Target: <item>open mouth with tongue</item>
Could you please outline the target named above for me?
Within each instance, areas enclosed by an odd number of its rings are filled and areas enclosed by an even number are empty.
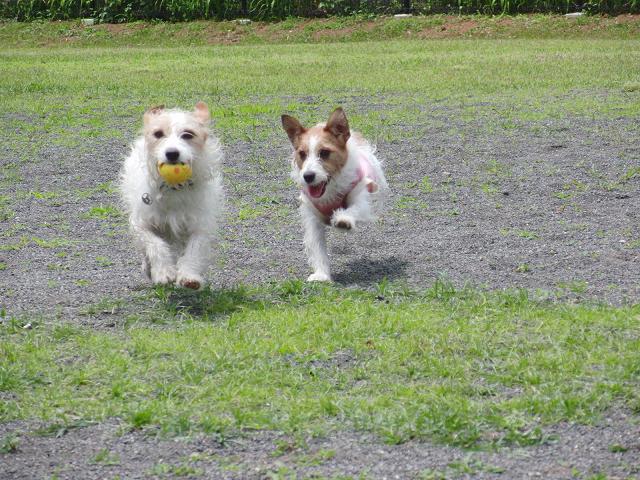
[[[322,197],[325,192],[327,184],[327,181],[323,181],[315,185],[307,185],[308,192],[311,197],[314,198],[318,198]]]

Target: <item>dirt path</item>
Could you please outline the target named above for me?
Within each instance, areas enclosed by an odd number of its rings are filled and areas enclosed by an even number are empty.
[[[366,287],[385,279],[404,281],[415,287],[427,287],[441,275],[457,284],[494,288],[524,287],[551,296],[559,294],[616,303],[637,301],[640,294],[640,122],[631,120],[587,121],[571,119],[528,125],[496,133],[485,130],[486,118],[473,123],[433,122],[415,126],[414,139],[392,143],[378,142],[379,155],[385,162],[392,192],[380,222],[350,235],[332,231],[330,238],[334,276],[340,284]],[[1,223],[3,248],[0,259],[5,265],[0,278],[0,301],[8,313],[56,313],[68,320],[79,321],[78,312],[105,299],[127,299],[144,285],[138,258],[127,235],[125,219],[112,213],[119,200],[104,185],[116,178],[119,165],[113,160],[124,157],[129,147],[123,142],[96,140],[80,149],[49,145],[41,148],[37,161],[19,164],[19,183],[4,182],[0,188],[11,217]],[[226,188],[229,206],[216,265],[212,268],[210,278],[215,287],[306,277],[308,271],[303,254],[294,187],[286,187],[289,148],[285,138],[275,137],[270,145],[239,143],[226,146]],[[2,157],[10,162],[19,159],[19,146],[2,146]]]

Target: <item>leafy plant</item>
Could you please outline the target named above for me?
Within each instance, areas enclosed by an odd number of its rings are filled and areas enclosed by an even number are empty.
[[[118,23],[144,19],[183,21],[199,19],[221,19],[248,18],[259,20],[283,19],[289,17],[312,17],[334,15],[375,15],[406,12],[406,2],[399,0],[378,0],[363,2],[359,0],[147,0],[8,0],[0,3],[0,17],[22,20],[50,19],[93,18],[101,22]],[[550,12],[565,13],[576,10],[576,5],[568,0],[460,0],[453,2],[446,0],[411,0],[410,10],[417,13],[494,14],[505,14]],[[640,0],[590,0],[581,7],[590,13],[637,13],[640,9]],[[394,35],[394,30],[404,31],[416,27],[415,18],[405,18],[386,26],[390,35]]]

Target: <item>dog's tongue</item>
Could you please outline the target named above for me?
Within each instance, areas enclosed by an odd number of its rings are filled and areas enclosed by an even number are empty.
[[[324,193],[326,186],[326,182],[323,182],[313,186],[308,186],[309,195],[314,198],[320,198]]]

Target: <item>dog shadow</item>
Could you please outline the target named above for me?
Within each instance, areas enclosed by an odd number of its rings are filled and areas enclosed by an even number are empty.
[[[407,261],[394,256],[380,259],[363,258],[351,261],[342,266],[333,276],[335,282],[344,285],[352,285],[369,286],[378,283],[384,279],[391,281],[404,277],[408,265]]]
[[[250,295],[246,288],[240,287],[216,289],[207,287],[201,290],[197,291],[174,287],[155,287],[155,293],[161,307],[168,315],[190,315],[201,319],[209,319],[213,320],[218,317],[227,315],[239,310],[259,308],[261,304],[256,298]]]

